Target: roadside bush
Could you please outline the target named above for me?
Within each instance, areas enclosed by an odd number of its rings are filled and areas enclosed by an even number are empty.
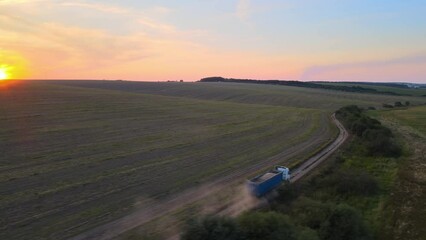
[[[236,222],[231,218],[215,216],[208,216],[201,219],[197,219],[192,221],[188,223],[185,230],[181,237],[182,240],[236,240],[241,239],[238,230]]]
[[[295,200],[301,194],[302,188],[300,185],[301,184],[285,184],[283,185],[277,189],[278,195],[275,199],[275,201],[281,204],[288,204]]]
[[[296,226],[288,216],[280,213],[270,211],[272,212],[248,212],[235,219],[227,218],[225,217],[209,216],[195,220],[187,224],[181,237],[182,240],[265,240],[279,240],[283,239],[288,240],[318,240],[320,239],[317,232],[304,226]]]
[[[294,203],[292,212],[292,216],[294,216],[296,222],[302,226],[306,226],[310,228],[315,230],[319,230],[327,219],[331,213],[331,207],[329,204],[325,204],[305,197],[301,197]]]
[[[381,139],[391,138],[393,135],[389,128],[380,127],[382,128],[372,129],[368,129],[363,133],[362,137],[364,140],[371,141],[375,141]]]
[[[362,110],[356,106],[351,105],[340,109],[336,113],[338,118],[341,119],[350,132],[359,137],[367,150],[367,155],[372,156],[399,157],[401,155],[402,151],[399,145],[393,140],[393,136],[391,130],[381,125],[381,123],[377,120],[369,117],[363,114]]]
[[[341,170],[335,173],[329,177],[328,181],[328,185],[333,186],[337,193],[344,195],[372,195],[377,193],[379,188],[376,179],[368,173],[358,170],[353,169],[351,170]]]
[[[397,157],[401,156],[402,152],[402,150],[400,146],[392,139],[388,138],[380,138],[373,141],[369,141],[367,145],[368,153],[371,156],[376,156],[393,157]]]
[[[241,215],[237,220],[243,239],[252,240],[279,240],[277,239],[295,240],[297,239],[297,235],[295,227],[291,222],[288,216],[275,212],[252,212]]]
[[[320,240],[320,239],[317,232],[309,228],[304,228],[300,230],[297,237],[297,240]]]
[[[358,136],[362,136],[363,132],[368,129],[368,125],[364,123],[363,122],[358,120],[358,121],[353,122],[350,127],[350,131]]]
[[[350,240],[371,239],[371,235],[368,230],[363,221],[360,214],[353,208],[349,206],[344,204],[340,204],[333,209],[329,217],[325,223],[321,225],[320,234],[321,239],[328,240],[343,240],[341,239]]]
[[[401,107],[404,105],[402,103],[398,101],[399,102],[395,102],[394,106],[397,107]]]

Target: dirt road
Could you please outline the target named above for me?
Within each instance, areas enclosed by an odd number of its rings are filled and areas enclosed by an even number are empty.
[[[333,121],[339,129],[339,134],[335,141],[321,151],[317,154],[313,156],[302,164],[301,166],[291,172],[291,181],[289,182],[295,182],[297,181],[326,159],[336,150],[344,143],[348,136],[348,133],[342,124],[336,119],[335,114],[331,115]]]
[[[154,204],[141,208],[126,216],[109,223],[102,225],[91,230],[71,238],[71,240],[81,240],[96,239],[102,240],[111,239],[121,234],[134,228],[147,223],[157,218],[177,210],[187,205],[198,201],[218,192],[220,190],[240,182],[247,177],[248,174],[255,172],[262,168],[267,167],[292,158],[304,152],[308,147],[319,143],[321,140],[320,136],[327,132],[327,128],[323,123],[321,128],[317,133],[317,137],[314,137],[303,143],[291,147],[279,154],[264,161],[228,175],[222,178],[189,190],[185,191],[178,195]],[[344,142],[347,137],[347,133],[341,124],[337,121],[333,114],[332,119],[339,129],[340,132],[336,140],[322,151],[309,159],[302,165],[298,169],[293,172],[296,181],[324,160],[331,154]]]

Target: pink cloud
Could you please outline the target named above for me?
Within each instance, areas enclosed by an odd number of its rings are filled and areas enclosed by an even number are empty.
[[[426,54],[383,60],[354,63],[333,64],[327,65],[309,67],[301,74],[301,80],[343,80],[352,81],[401,81],[426,82],[426,58]]]

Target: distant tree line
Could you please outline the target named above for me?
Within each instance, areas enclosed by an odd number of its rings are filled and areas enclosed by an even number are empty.
[[[387,108],[402,107],[406,106],[407,107],[411,105],[409,101],[407,101],[406,100],[405,105],[399,101],[398,101],[394,103],[394,105],[383,103],[382,106],[383,108]]]
[[[398,88],[409,89],[414,88],[409,86],[413,84],[401,83],[383,82],[358,82],[346,81],[344,82],[333,82],[335,83],[354,84],[360,85],[375,86],[382,86]],[[415,84],[414,85],[414,86],[419,88],[426,87],[422,84]],[[316,83],[328,83],[330,82],[318,81],[313,81]]]
[[[304,82],[292,80],[260,80],[242,79],[238,79],[218,77],[209,77],[207,78],[203,78],[198,82],[227,82],[240,83],[261,84],[282,85],[286,86],[303,87],[307,88],[324,89],[343,91],[347,92],[366,93],[381,94],[401,96],[406,96],[404,95],[393,92],[383,91],[379,91],[375,89],[357,86],[348,86],[326,85],[320,84],[312,82]]]

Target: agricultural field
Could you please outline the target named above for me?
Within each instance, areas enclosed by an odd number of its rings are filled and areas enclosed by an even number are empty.
[[[190,98],[219,101],[226,101],[243,103],[284,106],[303,108],[314,108],[332,112],[343,106],[354,104],[364,107],[372,106],[377,107],[381,107],[383,103],[389,104],[393,104],[398,101],[402,102],[409,101],[414,105],[426,103],[426,98],[421,97],[397,96],[377,94],[353,93],[338,91],[274,85],[253,84],[231,83],[208,83],[204,82],[188,83],[165,83],[116,81],[55,81],[56,84],[62,84],[72,86],[78,86],[92,88],[126,91],[140,93],[160,95]]]
[[[329,117],[338,107],[350,104],[379,107],[383,103],[392,103],[396,101],[409,101],[413,104],[423,104],[425,98],[346,93],[335,91],[279,86],[264,86],[245,84],[205,83],[149,83],[114,81],[27,81],[14,83],[0,90],[0,187],[2,197],[0,201],[1,225],[0,239],[65,239],[130,213],[139,208],[152,205],[157,201],[237,172],[242,176],[255,174],[249,167],[263,162],[267,168],[273,161],[288,165],[294,164],[326,144],[336,135],[336,129],[330,124]],[[290,157],[286,156],[286,149],[293,149],[295,153]]]
[[[0,188],[3,196],[0,202],[2,218],[2,234],[4,238],[25,239],[30,236],[64,238],[99,223],[110,220],[138,205],[179,192],[184,189],[240,169],[279,153],[289,147],[312,138],[319,142],[310,147],[312,151],[329,138],[332,131],[327,126],[328,114],[318,110],[286,107],[209,101],[91,89],[79,88],[42,83],[30,82],[20,84],[1,92],[0,144],[1,160]]]

